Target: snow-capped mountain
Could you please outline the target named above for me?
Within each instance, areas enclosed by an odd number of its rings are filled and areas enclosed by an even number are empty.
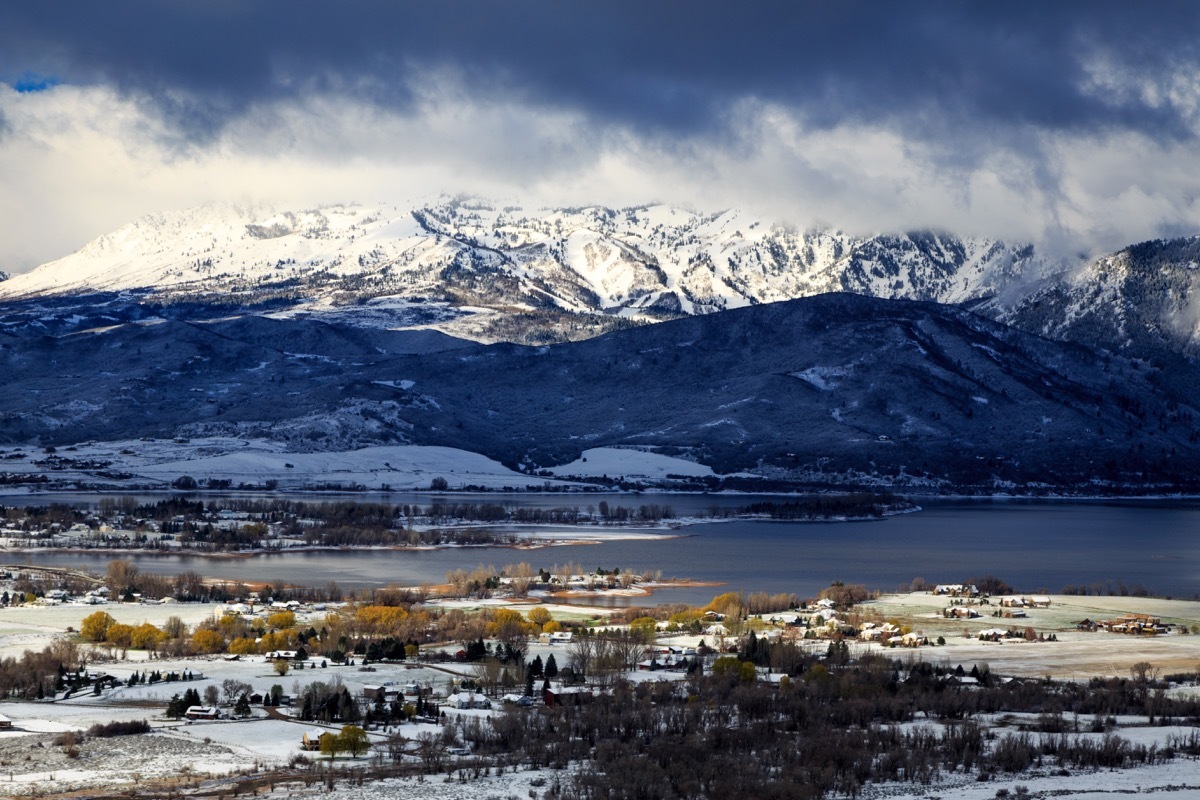
[[[451,308],[492,309],[483,328],[476,313],[444,329],[479,340],[522,339],[519,325],[500,326],[495,318],[517,314],[580,318],[585,336],[630,322],[709,312],[836,291],[953,303],[978,298],[1061,268],[1029,246],[927,233],[858,237],[834,230],[799,231],[734,211],[703,214],[665,206],[627,208],[525,209],[458,198],[419,205],[344,205],[297,211],[233,205],[215,205],[148,216],[91,242],[77,252],[0,284],[0,300],[133,291],[155,302],[216,301],[222,303],[296,305],[309,312],[344,308],[382,297],[441,301]],[[581,338],[566,331],[556,338]]]
[[[1149,356],[1159,352],[1200,354],[1200,236],[1143,242],[1093,261],[1077,271],[1058,276],[1022,291],[997,297],[979,306],[976,310],[1027,331],[1107,349]]]
[[[697,462],[716,472],[779,481],[782,486],[918,485],[987,491],[1058,486],[1090,491],[1193,487],[1200,443],[1194,399],[1200,371],[1177,344],[1196,341],[1200,239],[1140,244],[1069,274],[1028,247],[928,233],[865,237],[783,228],[735,211],[706,215],[664,206],[531,210],[457,199],[419,205],[332,206],[300,212],[222,205],[146,217],[87,245],[76,253],[0,284],[0,370],[8,390],[0,407],[0,445],[45,447],[152,437],[266,441],[291,453],[412,444],[469,450],[523,471],[547,474],[596,447],[633,448]],[[89,473],[91,481],[125,481],[110,464]]]

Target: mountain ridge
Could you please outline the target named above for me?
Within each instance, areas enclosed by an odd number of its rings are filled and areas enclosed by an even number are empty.
[[[314,313],[392,297],[442,303],[472,312],[455,314],[443,329],[450,334],[489,342],[520,335],[521,324],[502,324],[522,314],[572,318],[556,333],[568,339],[572,323],[587,335],[624,326],[835,291],[948,302],[976,299],[1060,267],[1031,247],[927,232],[856,237],[833,229],[802,231],[768,223],[736,210],[705,214],[664,206],[527,210],[459,198],[422,205],[329,206],[301,211],[221,204],[147,216],[85,245],[81,250],[0,284],[0,302],[60,298],[75,293],[137,293],[140,299],[159,303],[240,301],[247,305],[276,303]]]
[[[0,359],[11,389],[0,417],[0,442],[57,446],[93,439],[216,437],[275,440],[288,451],[336,451],[386,444],[418,444],[470,450],[532,475],[573,461],[589,447],[638,448],[699,462],[722,474],[739,473],[792,486],[832,488],[864,484],[936,490],[968,486],[987,492],[1056,487],[1109,492],[1114,487],[1189,487],[1200,459],[1192,403],[1160,383],[1158,372],[1129,359],[1023,333],[954,306],[837,293],[688,317],[544,347],[463,342],[426,331],[376,331],[311,319],[235,318],[197,322],[133,323],[61,336],[0,339]]]

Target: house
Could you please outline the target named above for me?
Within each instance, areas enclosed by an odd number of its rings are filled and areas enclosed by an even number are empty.
[[[883,622],[882,625],[877,622],[863,622],[862,628],[859,628],[858,637],[866,642],[885,642],[889,639],[900,634],[900,628],[892,624],[892,622]]]
[[[692,663],[691,659],[679,653],[654,653],[651,657],[638,662],[637,669],[644,671],[652,671],[660,669],[679,671],[686,671]]]
[[[939,584],[933,589],[933,594],[938,595],[956,597],[977,597],[980,593],[975,584]]]
[[[877,641],[884,638],[884,627],[877,625],[873,622],[865,622],[861,627],[858,636],[858,638],[864,641]]]
[[[302,736],[301,746],[303,750],[310,751],[319,751],[321,737],[334,735],[329,731],[325,731],[318,729],[313,729],[305,732]]]
[[[1049,596],[1043,595],[1034,595],[1026,599],[1027,604],[1034,607],[1043,608],[1049,607],[1051,604],[1051,600]]]
[[[13,723],[11,719],[4,715],[0,713],[0,729],[10,729],[13,727]]]
[[[1007,630],[995,628],[980,630],[976,637],[981,641],[1000,642],[1009,635]]]
[[[501,701],[507,705],[515,705],[519,707],[528,707],[533,705],[533,699],[527,695],[519,695],[512,693],[502,695]]]
[[[115,688],[123,683],[117,677],[103,673],[93,676],[93,685],[103,689],[110,689]]]
[[[1028,604],[1025,598],[1019,597],[1008,597],[1004,598],[1000,598],[998,602],[1001,607],[1023,607]]]
[[[229,605],[218,605],[214,610],[214,617],[219,620],[226,615],[244,616],[252,614],[253,610],[249,605],[242,603],[236,603]]]
[[[565,631],[558,631],[551,633],[540,633],[538,639],[539,643],[545,645],[570,644],[573,639],[573,633]]]
[[[189,706],[184,715],[188,720],[215,720],[219,718],[219,712],[215,707],[195,706]]]
[[[489,699],[482,695],[471,692],[461,692],[450,695],[446,700],[447,704],[452,708],[459,709],[491,709],[491,703]]]
[[[966,619],[977,618],[981,616],[978,610],[973,607],[963,606],[952,606],[943,610],[943,617],[947,618]]]
[[[1137,635],[1155,635],[1167,632],[1167,628],[1163,626],[1159,617],[1145,614],[1126,613],[1122,617],[1099,622],[1108,632]]]
[[[543,693],[543,699],[546,707],[565,706],[578,706],[592,702],[593,696],[591,690],[585,687],[560,687],[546,688]]]
[[[362,689],[362,695],[364,699],[370,702],[386,702],[397,698],[397,690],[392,689],[382,686],[364,686]]]

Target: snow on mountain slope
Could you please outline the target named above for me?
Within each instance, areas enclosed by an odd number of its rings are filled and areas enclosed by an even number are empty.
[[[1048,280],[1025,291],[1002,294],[978,307],[979,311],[1007,323],[1048,337],[1079,342],[1088,346],[1152,356],[1158,352],[1200,354],[1200,236],[1144,242],[1090,262],[1077,271]]]
[[[925,233],[860,238],[835,230],[801,231],[773,224],[735,210],[706,215],[671,207],[526,209],[459,198],[418,205],[340,205],[301,210],[222,204],[148,216],[97,239],[75,253],[0,283],[0,300],[95,292],[147,291],[154,299],[308,303],[316,310],[348,306],[381,296],[443,301],[451,306],[653,319],[707,312],[834,291],[948,302],[976,298],[1059,268],[1029,247]]]

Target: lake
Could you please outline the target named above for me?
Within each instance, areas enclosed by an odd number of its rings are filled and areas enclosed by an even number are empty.
[[[886,590],[898,589],[919,576],[933,583],[951,583],[993,574],[1022,591],[1059,591],[1065,586],[1145,588],[1154,594],[1190,598],[1200,595],[1200,504],[1186,501],[1100,502],[922,500],[923,511],[872,522],[804,523],[739,520],[690,526],[676,539],[607,541],[601,544],[519,551],[503,548],[462,548],[428,551],[312,552],[275,554],[236,559],[144,554],[126,555],[144,570],[168,575],[188,570],[233,581],[259,581],[322,585],[332,580],[344,589],[442,582],[448,570],[527,561],[537,568],[577,561],[590,571],[596,567],[662,571],[662,575],[723,583],[723,588],[695,587],[659,590],[652,602],[703,603],[720,591],[790,592],[809,597],[836,580]],[[606,498],[612,504],[666,503],[683,513],[747,503],[759,498],[692,495],[595,496],[486,496],[490,501],[585,507]],[[38,552],[9,555],[7,562],[103,570],[113,554]],[[426,495],[396,502],[430,503]]]

